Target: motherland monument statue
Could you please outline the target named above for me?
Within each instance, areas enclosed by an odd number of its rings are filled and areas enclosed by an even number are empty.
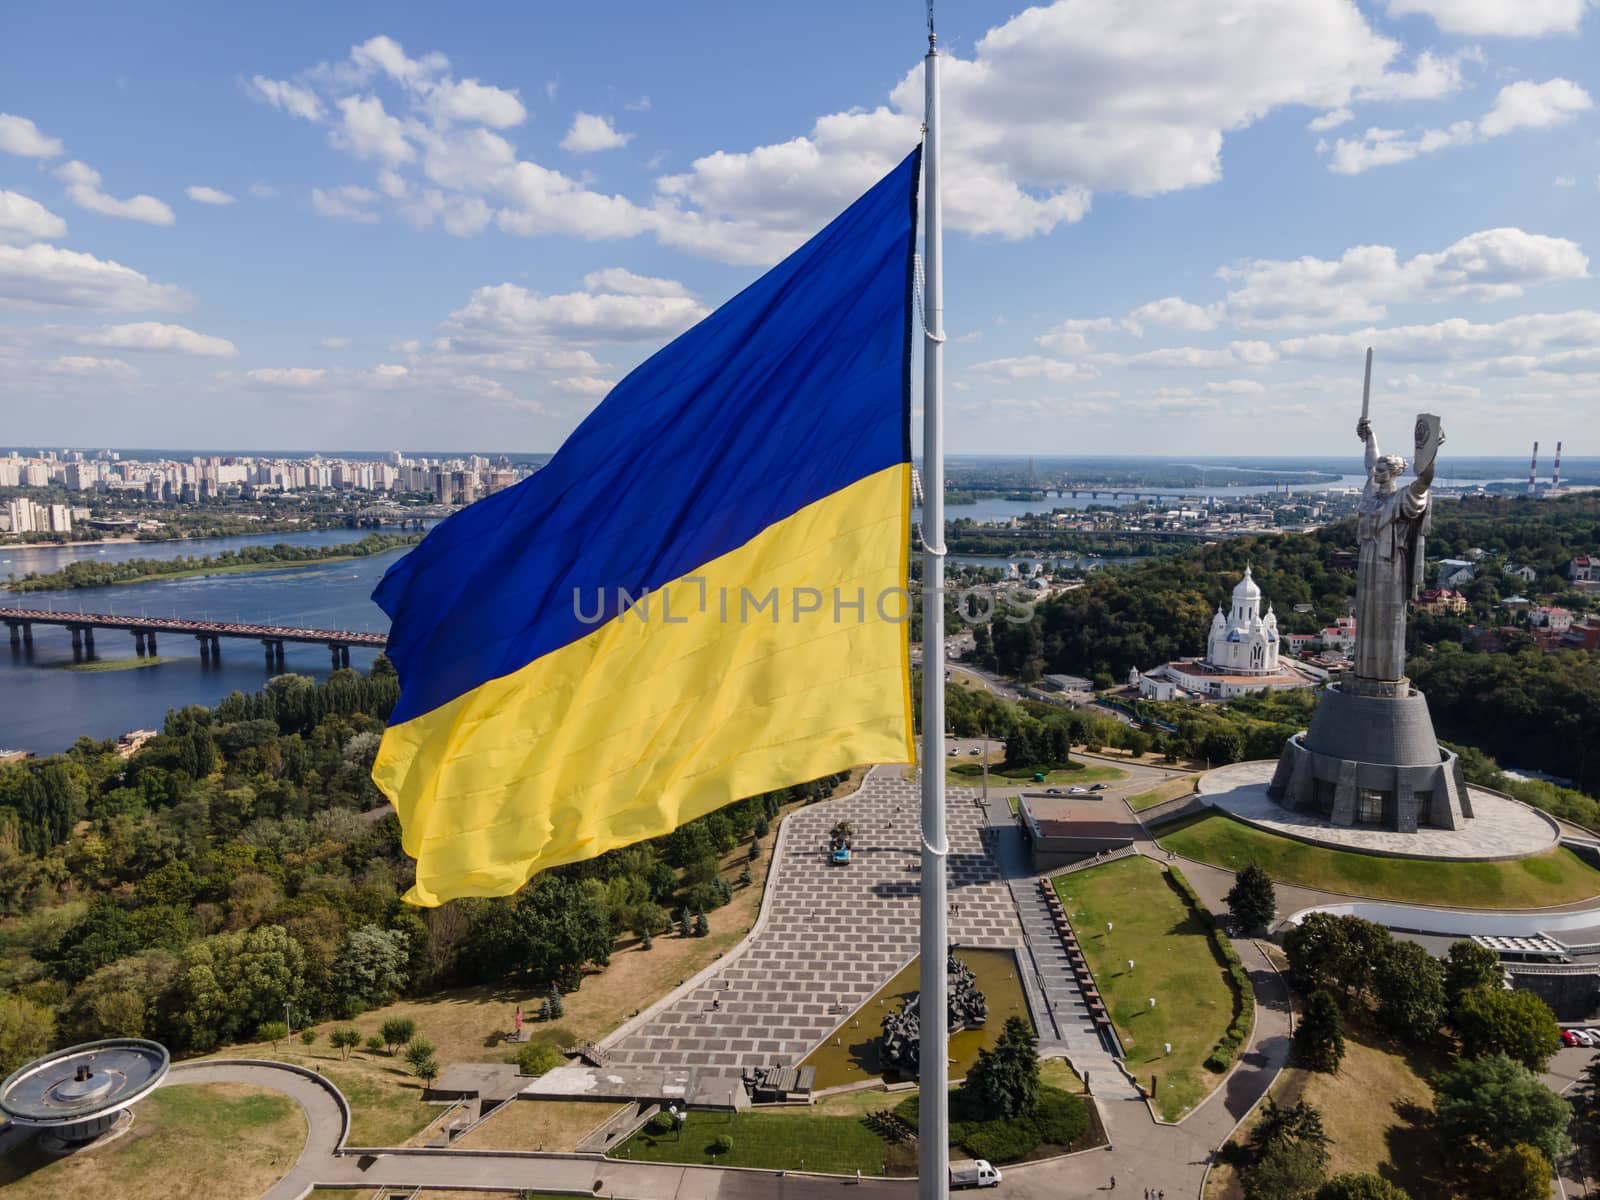
[[[1439,747],[1425,699],[1404,674],[1406,609],[1422,586],[1431,489],[1438,450],[1445,440],[1439,417],[1418,413],[1415,425],[1415,479],[1402,489],[1397,485],[1408,466],[1403,457],[1381,454],[1369,418],[1372,352],[1369,348],[1357,436],[1364,444],[1368,481],[1357,516],[1358,563],[1355,606],[1356,628],[1353,670],[1325,689],[1309,730],[1288,739],[1268,794],[1286,808],[1318,814],[1336,825],[1374,825],[1411,833],[1421,825],[1453,829],[1472,814],[1461,766],[1454,753]]]

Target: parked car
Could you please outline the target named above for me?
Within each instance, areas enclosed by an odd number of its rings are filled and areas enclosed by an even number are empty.
[[[1096,792],[1106,790],[1109,785],[1103,782],[1092,785],[1089,790]]]
[[[972,756],[979,756],[981,752],[978,748],[974,747],[968,751],[968,754]]]
[[[1564,1045],[1570,1047],[1578,1046],[1580,1042],[1573,1030],[1560,1030],[1560,1036],[1561,1040]]]
[[[1051,787],[1046,789],[1046,795],[1059,795],[1063,793],[1060,788]]]
[[[1083,794],[1087,791],[1083,787],[1074,785],[1068,789],[1068,794]]]
[[[1593,1030],[1587,1029],[1574,1029],[1573,1032],[1581,1045],[1593,1047],[1594,1046],[1600,1045],[1600,1034]]]

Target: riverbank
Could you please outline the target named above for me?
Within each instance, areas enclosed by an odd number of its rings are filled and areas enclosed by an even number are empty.
[[[225,575],[286,571],[346,562],[405,549],[420,542],[424,533],[399,535],[370,534],[358,541],[311,549],[280,543],[270,546],[257,546],[243,552],[227,551],[214,557],[158,559],[143,557],[101,562],[96,558],[81,559],[47,574],[30,574],[2,585],[14,594],[62,590],[73,591],[124,585]]]
[[[61,669],[84,673],[102,673],[129,670],[160,665],[175,661],[171,657],[157,656],[147,656],[140,658],[100,659],[62,664]]]

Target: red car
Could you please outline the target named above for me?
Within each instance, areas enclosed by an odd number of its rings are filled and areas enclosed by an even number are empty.
[[[1562,1041],[1565,1046],[1571,1047],[1580,1045],[1579,1040],[1571,1030],[1560,1030],[1560,1036]]]

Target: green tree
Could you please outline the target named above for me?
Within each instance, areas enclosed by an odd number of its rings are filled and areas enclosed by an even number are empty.
[[[305,956],[302,947],[279,925],[206,937],[184,946],[174,981],[160,1006],[171,1015],[168,1033],[182,1048],[210,1049],[277,1018],[290,998],[299,994],[303,984]]]
[[[1526,1066],[1501,1052],[1461,1061],[1434,1079],[1436,1124],[1446,1140],[1475,1143],[1490,1151],[1521,1144],[1532,1146],[1552,1162],[1556,1160],[1570,1147],[1566,1131],[1572,1113],[1569,1104],[1546,1086]]]
[[[713,1156],[719,1156],[729,1153],[733,1148],[733,1140],[729,1134],[718,1134],[711,1144],[710,1151]]]
[[[1507,991],[1496,987],[1479,987],[1469,991],[1461,997],[1455,1017],[1456,1030],[1461,1039],[1463,1056],[1476,1057],[1496,1053],[1506,1054],[1534,1071],[1542,1071],[1560,1045],[1559,1026],[1549,1006],[1533,993],[1522,990]]]
[[[1007,1019],[993,1050],[981,1049],[962,1086],[962,1092],[974,1098],[980,1111],[995,1117],[1017,1118],[1032,1114],[1037,1105],[1040,1076],[1036,1036],[1028,1022],[1014,1015]]]
[[[1330,1178],[1315,1194],[1315,1200],[1412,1200],[1407,1192],[1379,1176],[1372,1174],[1343,1173]]]
[[[547,1018],[551,1020],[558,1020],[564,1017],[564,1002],[561,990],[557,987],[552,987],[546,1002],[548,1007]]]
[[[274,1052],[276,1052],[278,1043],[288,1037],[289,1033],[288,1025],[281,1021],[270,1021],[262,1024],[257,1031],[257,1041],[270,1041],[273,1045]]]
[[[1240,1173],[1246,1200],[1311,1200],[1324,1180],[1326,1154],[1318,1146],[1302,1142],[1279,1142],[1270,1146]]]
[[[1341,1014],[1338,1004],[1330,993],[1324,989],[1318,989],[1307,996],[1302,1017],[1294,1036],[1294,1047],[1303,1062],[1311,1069],[1331,1073],[1338,1071],[1345,1049]]]
[[[380,1028],[380,1034],[387,1053],[392,1056],[398,1047],[409,1044],[416,1035],[416,1022],[410,1017],[392,1017],[384,1020]]]
[[[332,987],[336,994],[349,998],[362,1007],[378,1005],[391,1002],[404,986],[410,962],[409,939],[405,933],[368,924],[346,934],[332,972]]]
[[[694,927],[694,936],[699,937],[704,937],[709,935],[709,925],[707,917],[703,910],[696,913]]]
[[[1488,1200],[1548,1200],[1553,1170],[1551,1163],[1537,1147],[1525,1143],[1498,1148],[1489,1158],[1487,1173]]]
[[[419,1066],[432,1059],[435,1054],[435,1047],[426,1037],[416,1036],[406,1045],[404,1058],[407,1063],[420,1074]]]
[[[17,1068],[48,1051],[54,1038],[56,1019],[51,1009],[16,994],[0,995],[0,1077],[8,1075]]]
[[[361,1045],[362,1039],[360,1032],[354,1026],[336,1027],[331,1031],[329,1039],[331,1045],[340,1051],[342,1060],[348,1060],[349,1051]]]
[[[1274,919],[1277,911],[1275,889],[1270,876],[1255,863],[1245,865],[1236,875],[1234,885],[1225,898],[1231,915],[1247,931],[1266,929]]]
[[[365,1039],[364,1047],[369,1054],[376,1054],[380,1052],[388,1052],[383,1037],[379,1034],[372,1034]]]
[[[430,1055],[420,1060],[411,1064],[417,1077],[422,1080],[425,1086],[430,1087],[440,1072],[439,1065],[434,1057]]]
[[[1348,1005],[1364,999],[1372,993],[1379,958],[1393,938],[1383,926],[1359,918],[1315,912],[1284,934],[1283,944],[1294,981],[1305,991],[1325,986]]]
[[[302,1043],[308,1046],[313,1045],[318,1040],[319,1034],[318,1030],[309,1027],[302,1030],[299,1036]]]
[[[1445,961],[1445,990],[1450,1013],[1456,1013],[1462,997],[1468,992],[1481,987],[1499,987],[1505,971],[1497,952],[1469,940],[1461,940],[1452,944]]]
[[[1385,946],[1379,956],[1374,978],[1378,1019],[1388,1029],[1413,1041],[1421,1041],[1434,1035],[1444,1017],[1446,1002],[1444,971],[1439,961],[1417,943],[1395,940]]]

